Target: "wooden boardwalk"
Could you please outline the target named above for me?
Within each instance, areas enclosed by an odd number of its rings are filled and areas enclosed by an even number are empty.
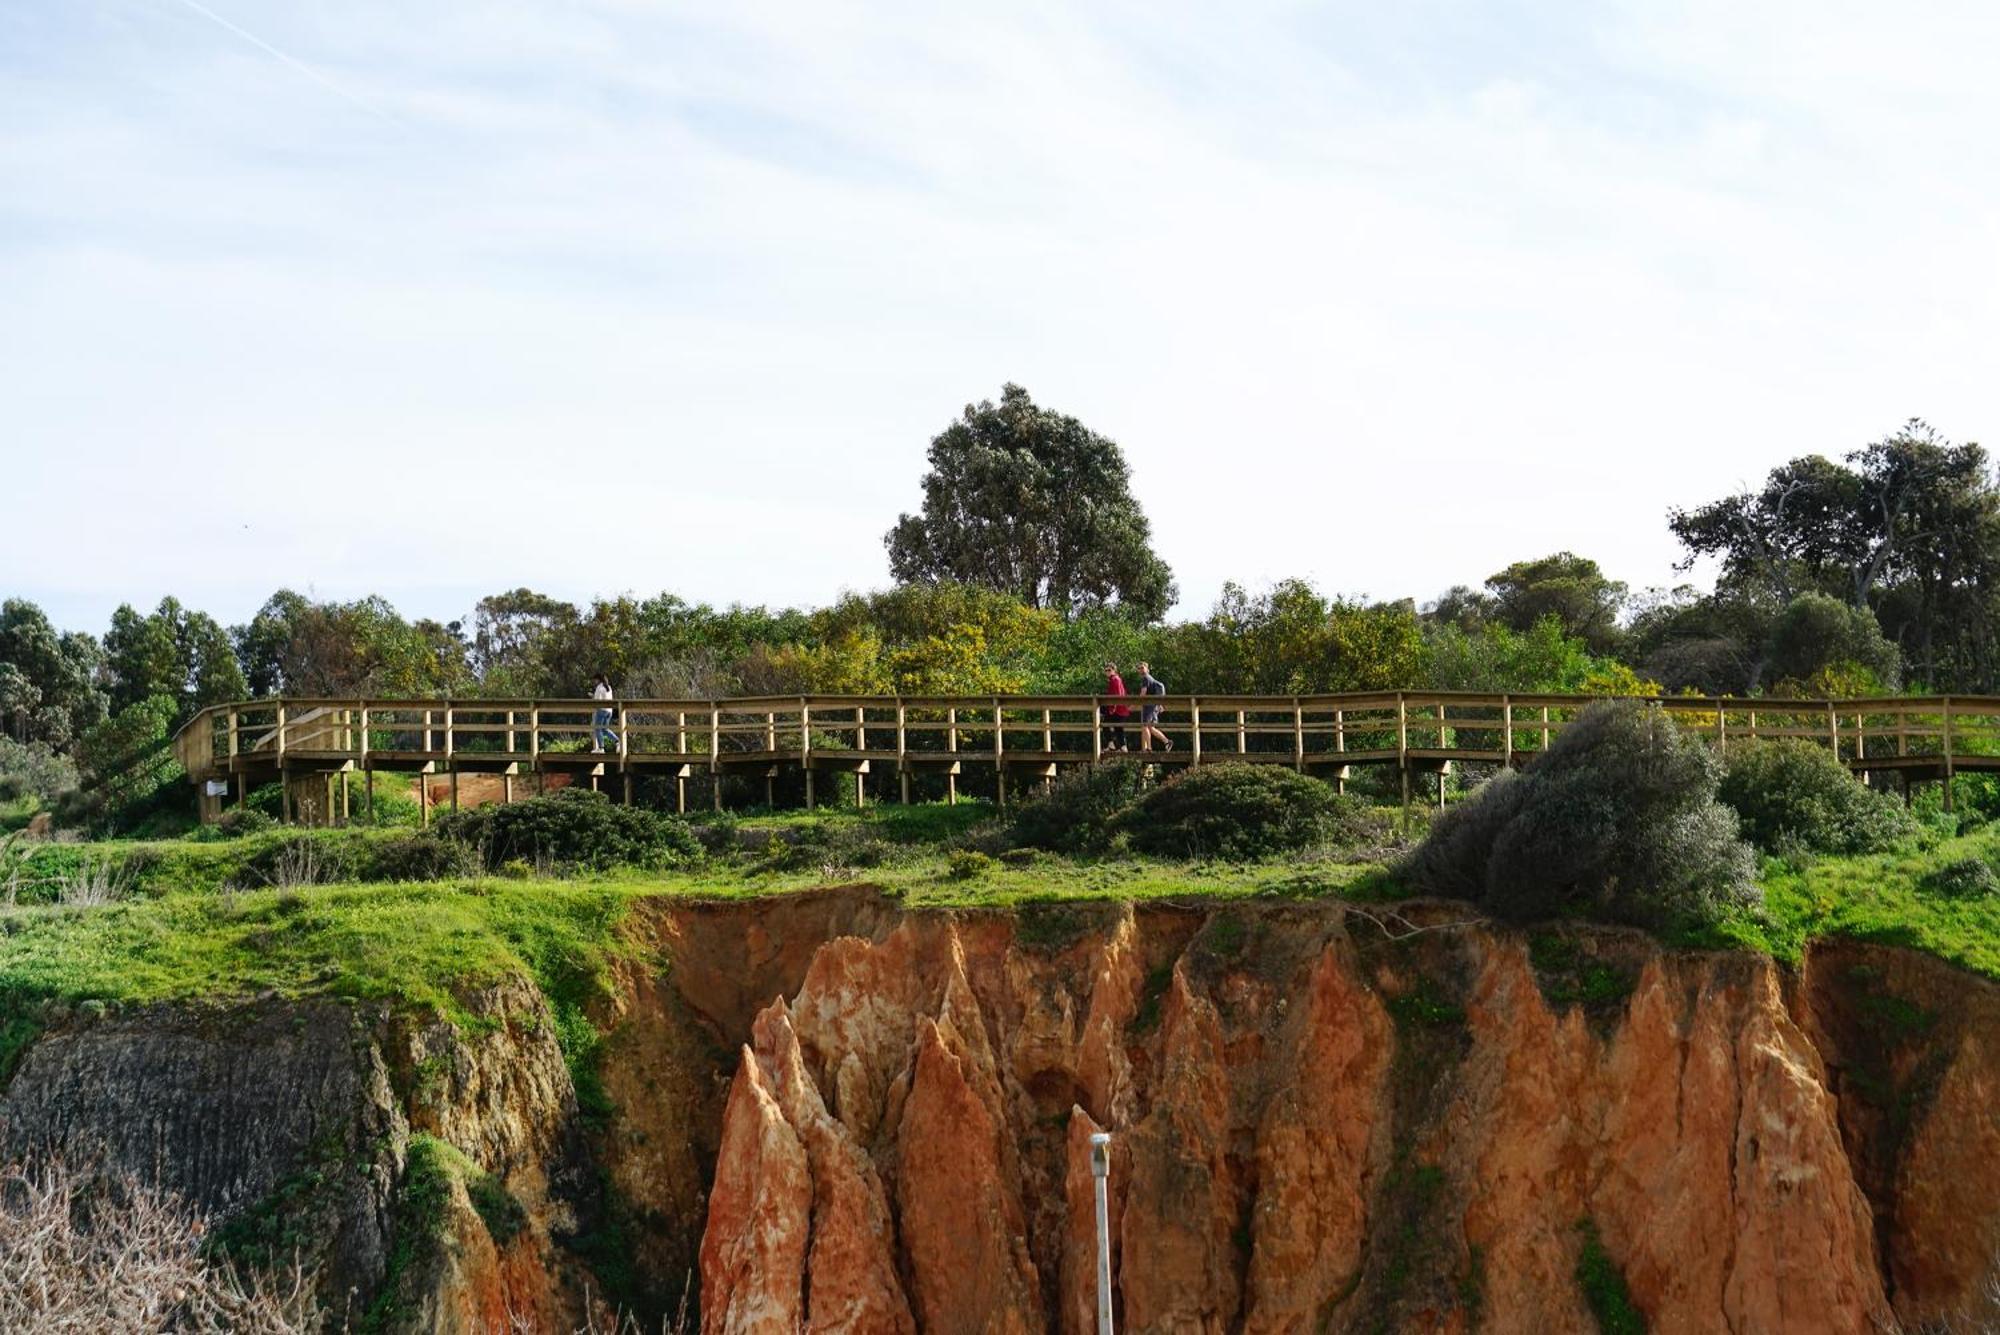
[[[940,775],[951,798],[973,774],[1005,802],[1010,780],[1049,781],[1063,769],[1118,757],[1100,709],[1112,700],[1095,696],[792,696],[705,700],[615,700],[603,751],[593,750],[595,702],[586,700],[274,698],[209,707],[175,737],[176,756],[202,790],[205,820],[261,783],[286,779],[288,798],[304,779],[330,795],[313,819],[336,819],[352,773],[371,783],[374,771],[506,776],[555,773],[619,785],[629,801],[635,777],[670,777],[683,810],[689,779],[731,774],[774,781],[788,771],[803,771],[809,805],[820,776],[852,776],[859,796],[870,775],[895,774],[904,801],[914,775]],[[1138,696],[1122,698],[1133,714],[1122,723],[1133,755],[1164,767],[1235,761],[1289,765],[1343,784],[1356,766],[1394,766],[1407,803],[1415,775],[1442,774],[1451,764],[1517,766],[1538,754],[1597,697],[1408,691],[1335,695],[1150,697],[1170,746],[1140,752]],[[1945,779],[1958,770],[2000,770],[2000,697],[1929,696],[1836,700],[1653,697],[1679,724],[1721,748],[1763,738],[1804,738],[1827,746],[1856,773],[1896,773],[1904,783]],[[718,808],[723,785],[706,784]]]

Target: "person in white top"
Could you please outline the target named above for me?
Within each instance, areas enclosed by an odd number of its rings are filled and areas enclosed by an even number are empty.
[[[606,675],[598,674],[591,696],[599,703],[594,715],[593,753],[603,753],[607,743],[615,747],[618,736],[612,727],[613,711],[608,704],[616,697]]]

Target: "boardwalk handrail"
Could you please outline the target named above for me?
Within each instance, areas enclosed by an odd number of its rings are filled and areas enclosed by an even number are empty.
[[[853,764],[863,760],[906,766],[984,760],[999,766],[1095,762],[1113,746],[1108,726],[1138,733],[1142,704],[1161,708],[1160,728],[1175,749],[1154,751],[1156,761],[1196,764],[1231,758],[1308,767],[1390,762],[1433,767],[1447,761],[1519,763],[1544,749],[1581,710],[1605,697],[1541,693],[1380,691],[1331,694],[1182,694],[1150,697],[1085,695],[808,695],[610,701],[614,744],[600,762],[619,768],[672,764],[708,769],[739,763]],[[383,767],[569,763],[592,744],[599,701],[587,699],[272,697],[209,706],[175,736],[176,755],[192,779],[272,765]],[[2000,765],[2000,697],[1939,695],[1848,699],[1790,699],[1680,696],[1639,697],[1716,744],[1787,737],[1817,740],[1857,770]],[[1122,721],[1103,717],[1106,705],[1130,710]]]

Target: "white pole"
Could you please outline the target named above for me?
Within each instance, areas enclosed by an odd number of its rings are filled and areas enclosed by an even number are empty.
[[[1107,1182],[1109,1170],[1109,1149],[1111,1135],[1100,1132],[1091,1134],[1091,1167],[1094,1180],[1097,1248],[1097,1283],[1096,1287],[1098,1335],[1113,1335]]]

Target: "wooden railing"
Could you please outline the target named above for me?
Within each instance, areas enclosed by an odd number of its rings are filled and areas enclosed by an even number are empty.
[[[1122,725],[1129,748],[1139,750],[1141,705],[1162,707],[1152,760],[1193,764],[1233,759],[1311,767],[1390,763],[1423,770],[1453,761],[1517,764],[1545,749],[1595,697],[1409,691],[1302,696],[825,696],[615,701],[603,755],[592,752],[597,702],[586,700],[267,699],[209,707],[175,737],[177,756],[192,778],[274,766],[385,768],[547,767],[588,761],[622,769],[675,766],[705,769],[760,763],[839,769],[884,762],[901,769],[980,763],[996,767],[1092,763],[1113,746],[1107,729]],[[2000,697],[1927,696],[1838,700],[1654,698],[1682,726],[1726,748],[1736,742],[1785,737],[1818,741],[1855,769],[1940,770],[2000,767]],[[1105,720],[1101,710],[1113,702],[1130,708],[1129,719]]]

